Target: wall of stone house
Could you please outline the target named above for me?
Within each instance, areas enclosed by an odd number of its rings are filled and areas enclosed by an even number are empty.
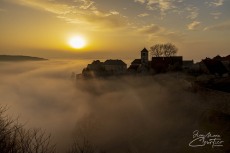
[[[230,72],[230,61],[222,61],[222,63],[229,72]]]
[[[105,70],[108,71],[122,73],[126,71],[127,67],[122,65],[105,65]]]
[[[201,72],[208,74],[210,73],[208,69],[204,63],[202,62],[200,62],[199,67]]]

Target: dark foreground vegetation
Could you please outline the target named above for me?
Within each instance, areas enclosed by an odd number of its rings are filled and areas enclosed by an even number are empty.
[[[0,152],[3,153],[54,153],[55,151],[55,146],[51,144],[50,143],[50,135],[48,135],[43,131],[40,129],[30,129],[28,130],[24,128],[22,124],[18,123],[17,120],[13,120],[6,116],[5,113],[6,109],[2,107],[0,109]]]
[[[56,146],[52,143],[51,139],[51,135],[46,134],[46,132],[41,129],[27,129],[21,124],[16,120],[12,120],[12,119],[5,115],[6,109],[7,111],[6,107],[0,107],[0,153],[53,153],[60,152],[56,150]],[[67,152],[68,153],[95,153],[99,152],[95,146],[91,144],[89,140],[83,135],[81,134],[74,139],[72,144]],[[100,153],[102,153],[101,150]]]

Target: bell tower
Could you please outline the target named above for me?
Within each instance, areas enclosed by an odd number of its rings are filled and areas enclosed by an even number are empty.
[[[144,65],[148,65],[148,59],[149,59],[148,55],[148,51],[145,47],[141,52],[141,64]]]

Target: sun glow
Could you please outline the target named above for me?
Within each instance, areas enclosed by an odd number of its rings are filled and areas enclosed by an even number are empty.
[[[86,45],[86,41],[84,37],[80,36],[76,36],[71,38],[70,38],[68,42],[71,47],[76,49],[80,49],[85,47]]]

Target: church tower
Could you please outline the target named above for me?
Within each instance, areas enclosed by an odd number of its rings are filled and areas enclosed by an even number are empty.
[[[145,47],[141,52],[141,64],[144,65],[148,65],[148,59],[149,59],[148,55],[148,51]]]

